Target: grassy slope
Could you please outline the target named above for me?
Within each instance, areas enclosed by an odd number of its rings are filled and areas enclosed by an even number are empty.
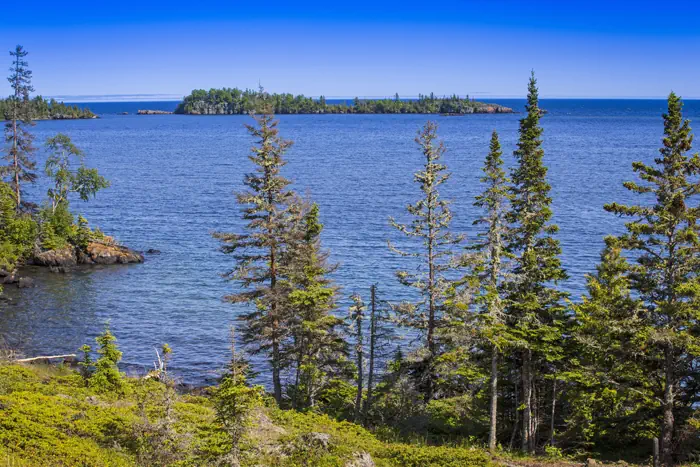
[[[138,404],[144,401],[152,420],[157,420],[160,407],[154,402],[162,392],[162,384],[129,380],[129,394],[119,397],[98,394],[85,387],[79,375],[68,370],[35,366],[0,365],[0,466],[49,465],[123,466],[138,465],[138,452],[148,445]],[[361,427],[347,422],[339,422],[322,415],[282,411],[272,408],[261,408],[256,412],[250,434],[243,447],[242,465],[281,466],[362,466],[356,461],[361,453],[369,453],[377,466],[484,466],[490,464],[489,457],[482,451],[470,448],[432,447],[383,442]],[[214,465],[228,450],[227,439],[216,422],[210,402],[207,397],[178,396],[175,404],[176,428],[183,446],[175,465]],[[329,434],[328,442],[318,442],[318,433]]]

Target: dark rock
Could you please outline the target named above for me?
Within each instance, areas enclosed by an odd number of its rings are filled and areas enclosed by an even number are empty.
[[[68,271],[67,268],[60,266],[49,266],[49,271],[53,273],[59,273],[64,274]]]
[[[145,253],[147,254],[156,255],[161,253],[161,251],[156,249],[147,249]]]
[[[19,279],[18,283],[18,287],[21,288],[30,288],[34,286],[34,280],[28,277],[23,277]]]
[[[63,268],[74,266],[78,263],[76,252],[74,247],[68,246],[61,249],[43,251],[37,248],[34,252],[32,260],[34,264],[42,266],[64,267]]]
[[[19,280],[19,276],[18,278],[16,271],[11,271],[13,272],[5,272],[6,275],[4,277],[0,277],[0,284],[13,284],[18,282]]]

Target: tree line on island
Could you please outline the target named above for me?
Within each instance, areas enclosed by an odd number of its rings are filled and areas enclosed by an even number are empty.
[[[238,320],[237,334],[248,353],[259,357],[253,366],[237,350],[232,332],[232,359],[211,400],[229,465],[240,463],[255,409],[270,402],[292,413],[318,413],[363,425],[385,439],[420,440],[429,445],[482,444],[495,454],[509,449],[558,457],[569,455],[646,461],[652,453],[652,438],[660,438],[661,462],[666,466],[688,461],[700,448],[700,414],[697,410],[700,360],[700,239],[699,235],[700,157],[691,153],[693,137],[679,97],[670,93],[660,154],[651,164],[637,162],[631,167],[642,181],[623,184],[640,199],[637,205],[607,204],[604,209],[627,220],[625,234],[607,237],[596,271],[587,276],[587,293],[576,303],[559,285],[568,277],[563,268],[544,156],[537,82],[532,74],[511,170],[507,170],[498,134],[494,130],[484,160],[481,194],[473,200],[473,219],[480,233],[472,239],[452,229],[451,201],[440,192],[451,176],[436,123],[427,122],[414,139],[424,161],[415,173],[417,200],[389,222],[412,247],[387,246],[410,266],[396,272],[398,282],[411,291],[414,301],[395,301],[383,294],[380,283],[350,297],[351,304],[345,311],[331,273],[338,268],[323,245],[319,205],[300,195],[283,173],[291,143],[280,135],[275,95],[256,92],[252,124],[245,126],[256,142],[248,158],[254,170],[244,175],[244,189],[235,195],[246,225],[243,231],[215,233],[223,252],[231,257],[231,268],[223,275],[237,287],[225,300],[247,305]],[[79,244],[95,234],[68,212],[68,193],[76,192],[85,200],[107,184],[91,169],[74,170],[69,162],[81,154],[65,135],[57,135],[46,143],[50,152],[45,171],[55,182],[42,207],[29,204],[22,190],[36,179],[29,93],[33,90],[23,48],[14,50],[13,94],[5,130],[7,144],[0,188],[0,259],[3,267],[18,264],[30,248],[57,240]],[[163,345],[155,373],[162,385],[158,423],[143,415],[141,442],[156,446],[142,451],[144,465],[169,465],[178,434],[175,405],[175,383],[167,368],[173,350]],[[89,346],[82,347],[81,373],[86,387],[124,398],[129,388],[117,366],[122,357],[109,328],[99,338],[96,361]],[[420,340],[409,349],[396,344],[395,329],[409,328]],[[256,372],[270,371],[272,395],[249,383]]]
[[[467,96],[463,98],[457,95],[438,97],[433,94],[421,95],[416,99],[401,99],[397,93],[393,99],[361,99],[356,97],[351,101],[337,100],[330,102],[323,96],[316,98],[286,93],[278,94],[269,94],[261,90],[230,88],[222,89],[196,90],[182,100],[174,112],[178,114],[201,115],[246,115],[250,113],[260,113],[267,108],[275,114],[450,114],[457,115],[479,113],[513,113],[512,109],[501,105],[479,102]]]
[[[400,257],[411,257],[417,268],[397,271],[398,282],[415,291],[416,301],[394,303],[373,285],[369,310],[364,297],[354,294],[345,320],[338,305],[338,290],[328,275],[338,266],[330,263],[320,240],[319,206],[295,193],[282,171],[291,142],[280,137],[271,95],[258,95],[268,107],[247,129],[257,142],[249,158],[257,170],[244,176],[245,190],[236,195],[247,224],[244,232],[215,234],[234,261],[225,276],[241,287],[226,300],[251,306],[240,318],[240,334],[250,353],[268,358],[274,399],[281,408],[320,411],[377,429],[383,427],[405,435],[422,435],[435,442],[458,438],[482,440],[494,453],[500,447],[531,453],[592,453],[604,457],[646,458],[652,451],[652,438],[660,438],[661,462],[667,466],[683,460],[698,447],[698,400],[700,336],[700,241],[699,234],[700,158],[691,152],[692,135],[678,96],[669,94],[661,154],[649,165],[638,161],[632,165],[642,182],[625,182],[624,186],[641,197],[638,205],[606,204],[607,212],[627,219],[625,234],[606,237],[597,272],[587,276],[587,294],[576,304],[558,285],[568,276],[561,263],[544,156],[537,84],[533,74],[529,82],[525,117],[521,118],[514,167],[507,173],[498,134],[494,130],[483,168],[483,192],[474,201],[475,223],[482,231],[474,240],[451,230],[450,202],[439,191],[450,178],[436,124],[429,121],[415,138],[425,164],[413,176],[421,196],[407,208],[403,221],[389,220],[415,247],[407,252],[389,245]],[[376,359],[392,346],[391,331],[395,326],[412,328],[421,338],[420,345],[408,351],[398,346],[392,359]]]

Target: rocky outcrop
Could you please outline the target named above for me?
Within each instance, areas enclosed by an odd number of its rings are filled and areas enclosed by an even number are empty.
[[[60,272],[79,264],[98,264],[103,265],[120,264],[141,263],[145,260],[142,254],[111,241],[91,241],[85,250],[79,249],[73,246],[68,246],[62,249],[48,250],[35,249],[32,260],[32,263],[36,265],[50,267],[52,271]]]
[[[65,268],[74,266],[78,264],[78,260],[76,250],[73,246],[66,246],[65,248],[50,250],[41,250],[40,248],[36,247],[33,254],[32,263],[39,266],[54,267],[58,267]]]
[[[174,113],[169,111],[155,110],[138,110],[137,114],[140,115],[167,115],[172,114]]]
[[[82,264],[103,264],[101,265],[118,264],[141,263],[145,260],[143,255],[128,248],[114,243],[90,242],[87,247],[86,251],[79,258]]]

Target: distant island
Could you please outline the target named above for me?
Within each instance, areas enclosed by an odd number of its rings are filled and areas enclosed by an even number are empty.
[[[159,110],[150,110],[146,109],[146,110],[139,109],[137,112],[138,115],[168,115],[173,113],[174,112]]]
[[[68,105],[62,102],[59,102],[54,99],[47,100],[41,96],[36,96],[29,101],[33,121],[34,120],[52,120],[75,119],[91,119],[98,118],[94,113],[87,108],[82,109],[75,105]],[[8,99],[0,99],[0,115],[3,120],[9,120],[10,103]]]
[[[260,111],[266,106],[271,106],[271,110],[276,114],[443,114],[456,115],[475,114],[514,113],[513,109],[496,104],[490,104],[476,101],[467,97],[463,98],[456,95],[439,97],[433,94],[423,95],[411,100],[401,99],[397,93],[392,99],[362,99],[356,97],[353,101],[329,103],[324,96],[314,98],[286,93],[278,94],[269,94],[249,89],[243,90],[236,88],[222,88],[224,89],[195,90],[180,103],[174,113],[192,115],[237,115]]]

